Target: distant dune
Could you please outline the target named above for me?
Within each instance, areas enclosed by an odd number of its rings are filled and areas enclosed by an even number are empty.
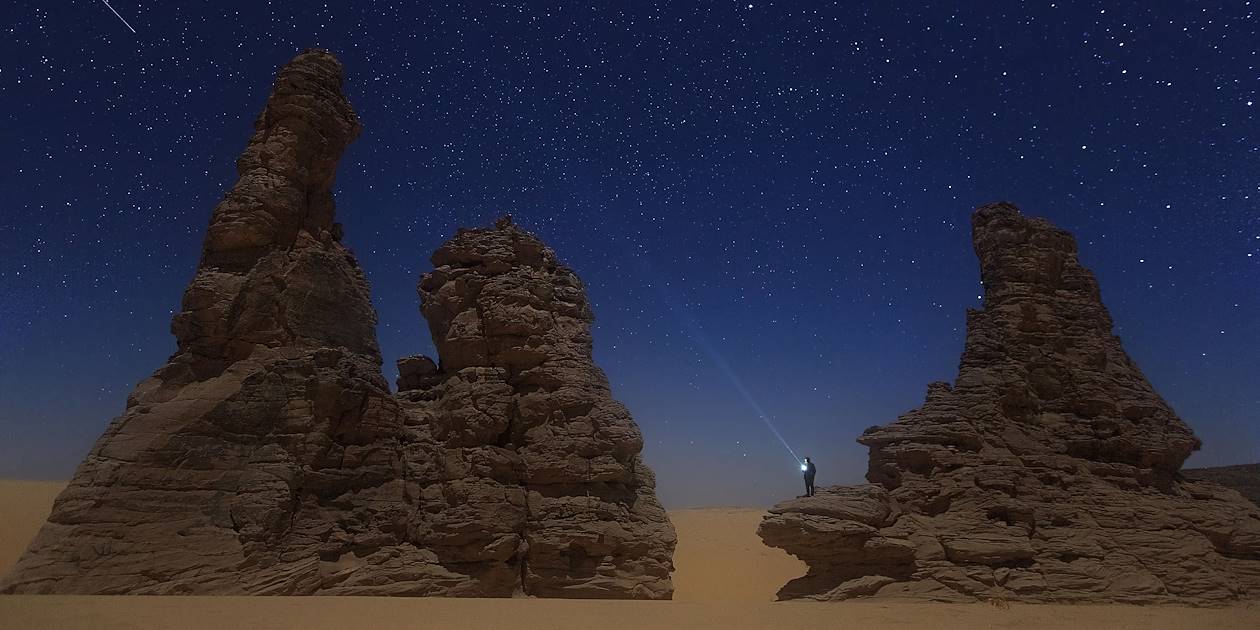
[[[839,628],[870,630],[919,627],[946,630],[975,630],[983,628],[1036,628],[1144,630],[1260,628],[1260,608],[1253,604],[1213,610],[1175,607],[950,604],[856,601],[843,603],[773,602],[774,593],[785,581],[804,572],[803,563],[761,543],[754,533],[763,511],[738,507],[675,510],[670,515],[680,536],[675,559],[676,598],[673,602],[516,599],[488,600],[476,599],[331,597],[264,597],[0,596],[0,630],[46,628],[95,630],[177,628],[190,630],[360,628],[489,628],[571,630],[629,630],[648,628],[802,629]],[[0,571],[7,571],[47,515],[62,482],[0,481]]]
[[[1183,469],[1183,474],[1190,478],[1210,481],[1228,487],[1237,491],[1252,502],[1260,506],[1260,464],[1245,464],[1228,466],[1190,469]]]
[[[61,481],[28,481],[0,480],[0,575],[7,573],[48,516],[54,499],[66,484]]]

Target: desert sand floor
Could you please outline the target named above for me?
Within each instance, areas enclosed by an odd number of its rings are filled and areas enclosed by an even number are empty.
[[[763,546],[754,533],[762,511],[748,508],[707,508],[671,511],[679,536],[675,571],[676,600],[669,602],[645,602],[527,599],[486,600],[421,598],[261,597],[0,596],[0,629],[142,629],[235,630],[483,628],[571,630],[633,630],[642,628],[805,629],[833,628],[871,630],[926,628],[945,630],[1009,629],[1122,630],[1260,630],[1260,606],[1253,604],[1221,609],[1103,605],[1098,606],[949,604],[856,601],[836,604],[805,602],[772,602],[775,592],[782,583],[803,573],[805,565],[783,553]],[[61,482],[0,481],[0,572],[7,571],[47,515]]]

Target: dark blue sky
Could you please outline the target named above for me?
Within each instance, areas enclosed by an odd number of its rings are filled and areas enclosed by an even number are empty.
[[[859,481],[867,463],[856,434],[920,404],[928,381],[954,378],[967,308],[979,305],[978,271],[970,246],[968,213],[981,202],[1006,199],[1075,233],[1131,356],[1205,443],[1192,465],[1260,461],[1260,105],[1260,41],[1255,2],[967,2],[965,8],[770,2],[563,3],[517,2],[453,6],[407,2],[111,2],[135,35],[100,1],[53,3],[18,0],[0,10],[0,406],[0,477],[66,478],[132,389],[175,349],[167,324],[195,267],[208,214],[234,179],[234,166],[278,67],[307,46],[331,48],[347,66],[347,91],[366,127],[341,164],[337,193],[339,218],[372,283],[388,376],[398,355],[432,351],[413,290],[431,252],[460,226],[484,225],[506,211],[545,240],[586,280],[597,317],[596,358],[641,425],[666,505],[763,504],[801,491],[795,463],[747,401],[760,405],[795,450],[818,460],[820,484]]]

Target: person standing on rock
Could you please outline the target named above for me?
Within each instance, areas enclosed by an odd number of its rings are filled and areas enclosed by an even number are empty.
[[[814,496],[815,492],[814,484],[816,472],[815,464],[811,461],[809,457],[805,457],[804,462],[800,465],[803,472],[806,489],[806,496],[810,497]]]

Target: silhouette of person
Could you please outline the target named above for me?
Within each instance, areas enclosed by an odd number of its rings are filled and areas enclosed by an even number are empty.
[[[815,492],[815,487],[814,487],[816,471],[815,464],[811,461],[809,457],[805,457],[802,467],[807,492],[805,496],[814,496]]]

